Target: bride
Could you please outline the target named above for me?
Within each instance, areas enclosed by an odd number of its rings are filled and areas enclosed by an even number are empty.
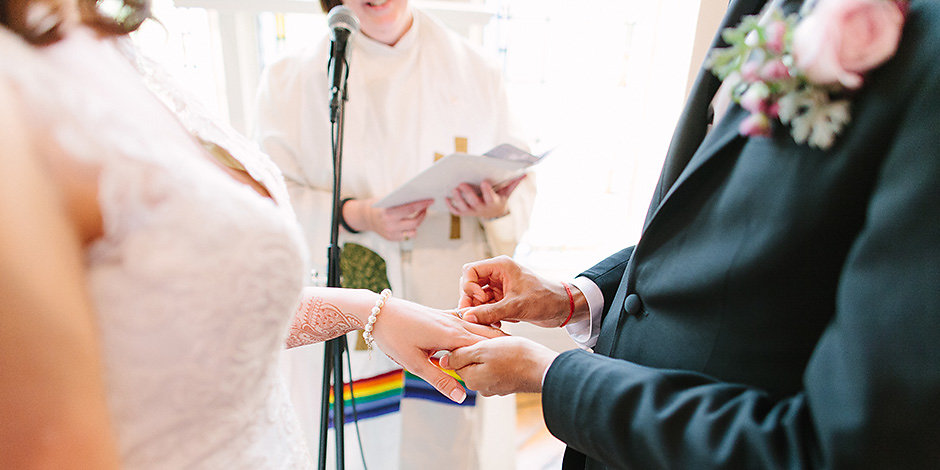
[[[278,170],[245,139],[214,121],[171,85],[156,67],[135,55],[124,35],[149,16],[148,0],[0,0],[0,277],[0,468],[188,468],[232,469],[307,468],[312,465],[277,370],[279,349],[319,342],[374,323],[374,341],[394,359],[457,402],[466,395],[458,382],[429,363],[429,354],[472,344],[499,331],[463,322],[454,315],[365,291],[304,287],[303,243]]]

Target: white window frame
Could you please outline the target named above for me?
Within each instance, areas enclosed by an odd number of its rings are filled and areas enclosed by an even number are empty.
[[[210,11],[210,21],[217,34],[221,51],[221,65],[224,78],[225,102],[224,108],[230,124],[240,132],[247,133],[251,128],[254,112],[254,100],[262,65],[259,60],[259,37],[257,15],[268,12],[289,14],[293,13],[323,15],[319,2],[315,0],[175,0],[174,6],[203,8]],[[414,5],[432,13],[450,27],[478,44],[481,40],[483,27],[493,18],[495,12],[478,3],[442,1],[417,1]]]

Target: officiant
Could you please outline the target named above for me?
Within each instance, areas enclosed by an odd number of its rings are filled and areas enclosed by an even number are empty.
[[[429,209],[430,201],[420,201],[380,210],[372,204],[436,162],[439,158],[458,151],[481,154],[504,142],[527,149],[526,137],[510,111],[500,69],[467,42],[431,16],[401,0],[381,2],[342,1],[360,19],[361,33],[352,38],[343,155],[342,210],[343,286],[376,289],[390,287],[397,296],[431,306],[454,308],[458,298],[457,282],[463,263],[501,254],[511,255],[528,222],[535,191],[531,176],[497,191],[487,184],[453,188],[439,210]],[[428,394],[383,353],[369,355],[361,349],[361,339],[350,336],[351,360],[359,401],[360,429],[368,462],[381,460],[386,468],[435,468],[442,460],[463,469],[480,468],[483,413],[513,418],[514,401],[485,403],[472,395],[462,407],[446,403],[446,397]],[[325,274],[331,210],[332,172],[328,73],[330,36],[310,47],[275,63],[266,70],[259,93],[257,139],[283,171],[289,187],[292,204],[305,231],[313,267]],[[292,352],[292,394],[311,444],[318,438],[321,351]],[[404,390],[400,408],[387,401],[371,401],[367,391],[374,384],[384,392]],[[324,13],[342,2],[321,0]],[[348,465],[357,465],[360,459],[356,454],[346,459]],[[347,427],[347,436],[355,436],[353,428]]]

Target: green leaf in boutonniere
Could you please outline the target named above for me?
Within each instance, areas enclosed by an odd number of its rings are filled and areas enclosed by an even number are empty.
[[[790,127],[791,135],[797,143],[824,149],[832,148],[838,136],[851,120],[850,105],[846,94],[862,85],[864,74],[887,60],[895,53],[908,3],[903,0],[811,0],[805,3],[800,15],[784,16],[776,1],[762,17],[746,16],[738,26],[724,30],[721,35],[730,46],[712,50],[705,64],[719,79],[732,81],[732,99],[751,114],[742,122],[739,131],[746,136],[768,136],[773,122],[777,121]],[[867,25],[864,35],[857,34],[858,24]]]

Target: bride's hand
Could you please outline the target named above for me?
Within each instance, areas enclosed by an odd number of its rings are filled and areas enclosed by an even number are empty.
[[[462,347],[472,345],[482,340],[507,335],[500,330],[487,326],[466,322],[451,313],[444,312],[401,299],[389,298],[378,316],[374,326],[373,335],[380,348],[391,358],[412,373],[422,378],[444,395],[460,404],[466,397],[466,392],[456,379],[441,370],[430,361],[430,356],[439,351],[450,351]]]

